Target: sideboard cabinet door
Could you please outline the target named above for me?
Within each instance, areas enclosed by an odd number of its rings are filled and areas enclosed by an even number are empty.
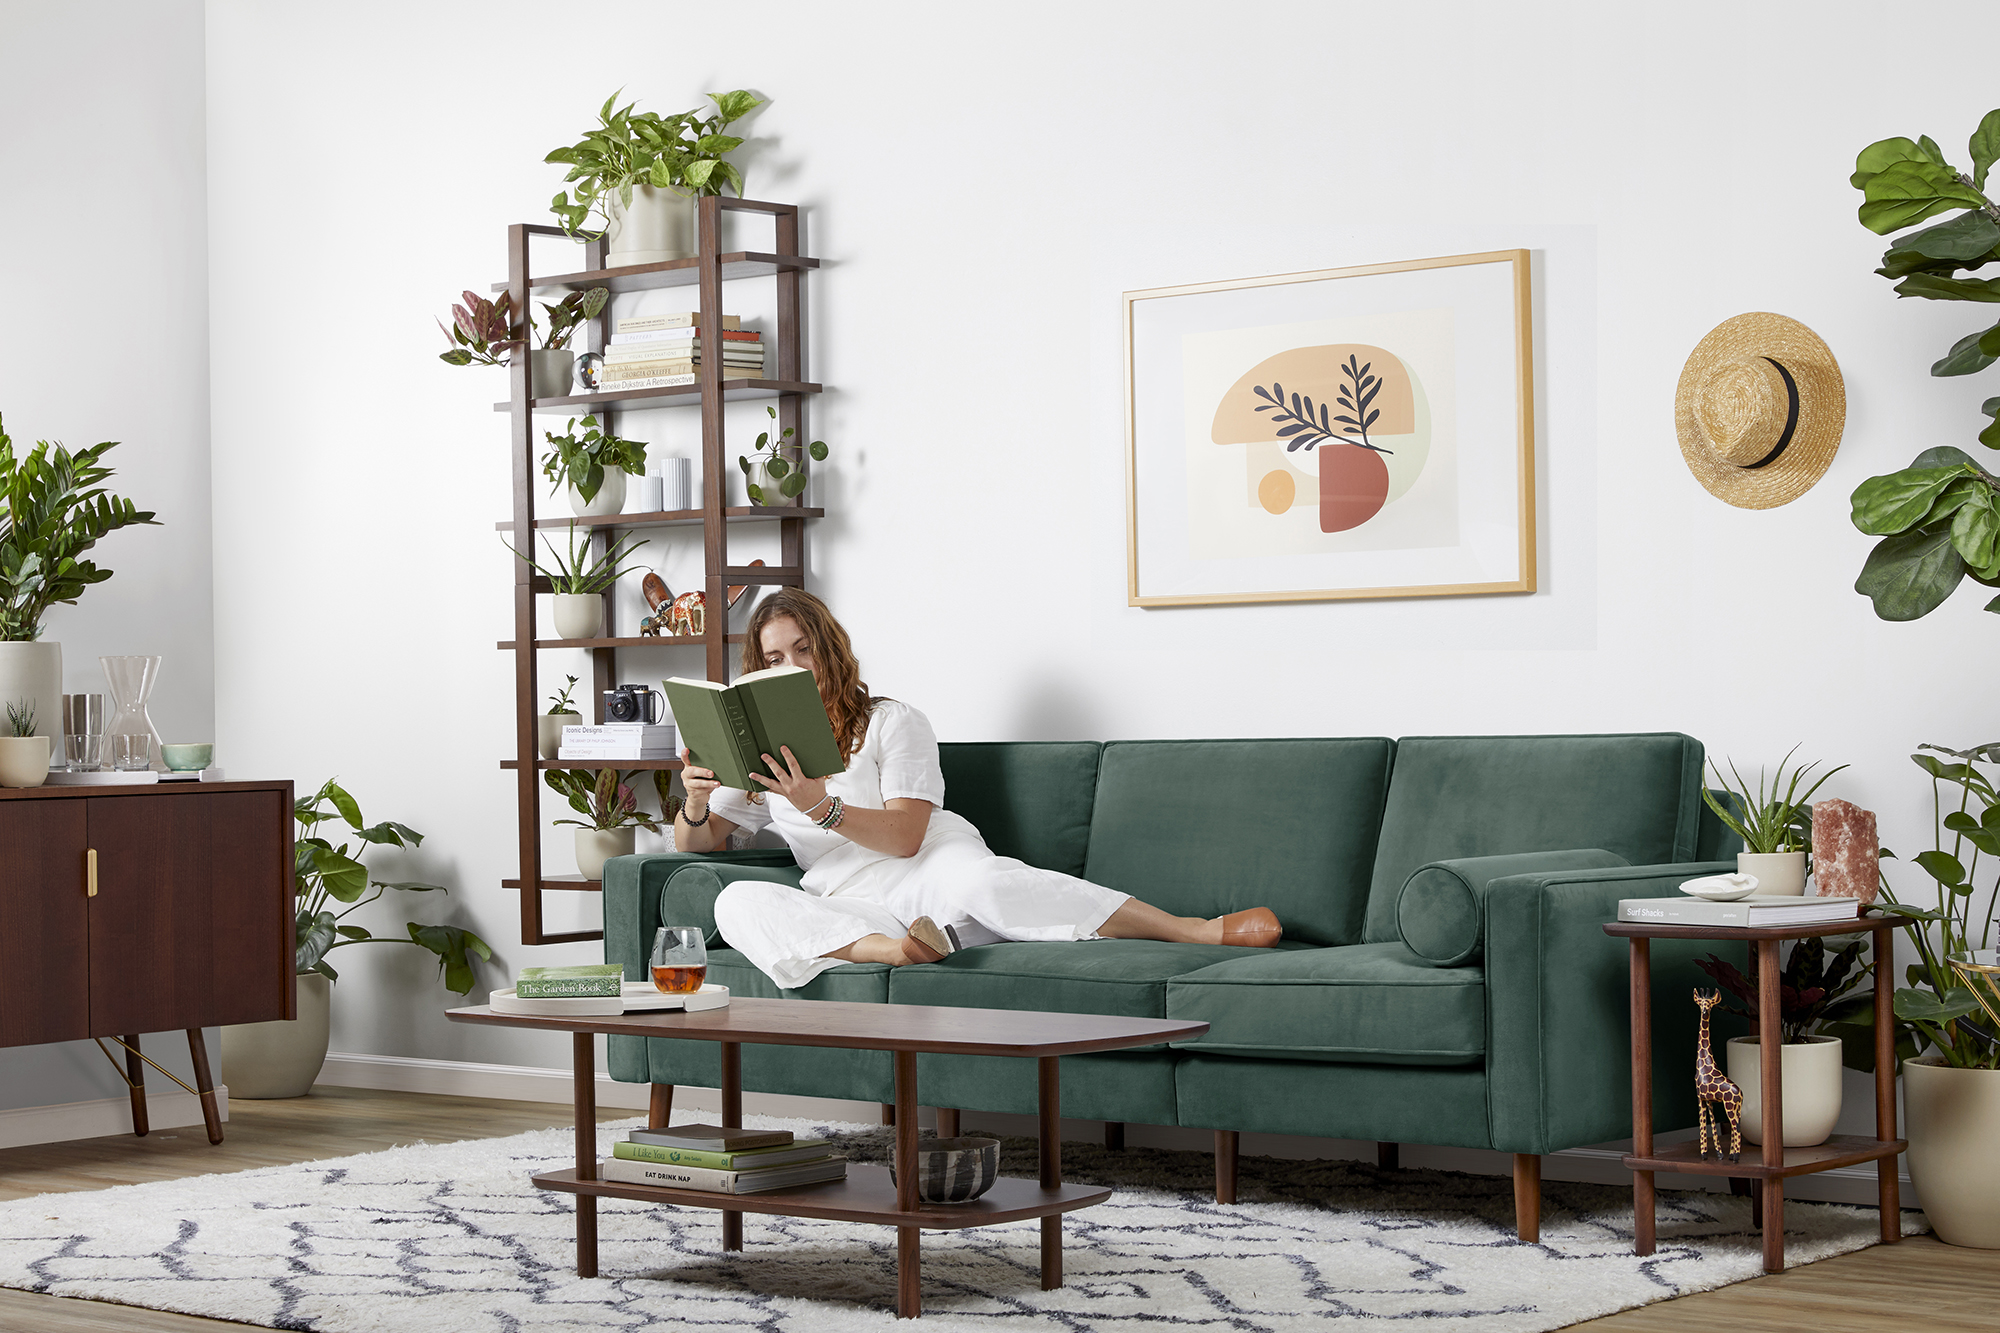
[[[291,992],[291,867],[282,863],[289,809],[276,791],[145,795],[87,799],[88,844],[97,854],[99,893],[89,901],[90,1027],[95,1035],[148,1032],[283,1018]]]
[[[81,1039],[90,1035],[87,1012],[89,958],[85,872],[85,814],[80,801],[11,801],[0,804],[0,1047]]]

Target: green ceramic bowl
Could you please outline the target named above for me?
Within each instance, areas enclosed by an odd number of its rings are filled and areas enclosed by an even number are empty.
[[[210,766],[213,754],[213,743],[185,743],[181,744],[164,744],[161,749],[162,758],[168,769],[175,771],[198,771]]]

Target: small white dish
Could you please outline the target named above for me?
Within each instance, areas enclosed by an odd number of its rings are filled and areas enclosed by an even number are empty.
[[[1732,873],[1698,878],[1683,882],[1679,887],[1683,892],[1706,901],[1725,902],[1746,898],[1756,892],[1759,882],[1756,876],[1742,873]]]

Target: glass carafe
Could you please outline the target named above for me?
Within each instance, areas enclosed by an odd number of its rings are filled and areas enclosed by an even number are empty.
[[[116,711],[105,730],[104,752],[107,768],[117,756],[117,766],[134,770],[150,768],[159,755],[161,741],[147,711],[148,700],[154,687],[163,658],[159,656],[124,655],[100,657]],[[132,738],[127,741],[117,740],[120,736]]]

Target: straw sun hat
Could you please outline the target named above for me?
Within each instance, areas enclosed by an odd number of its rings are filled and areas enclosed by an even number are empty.
[[[1784,505],[1808,491],[1824,474],[1840,444],[1845,418],[1844,386],[1837,362],[1825,343],[1803,324],[1775,313],[1746,313],[1724,322],[1702,338],[1682,370],[1675,398],[1675,423],[1681,451],[1696,479],[1715,496],[1741,508],[1762,509]]]

